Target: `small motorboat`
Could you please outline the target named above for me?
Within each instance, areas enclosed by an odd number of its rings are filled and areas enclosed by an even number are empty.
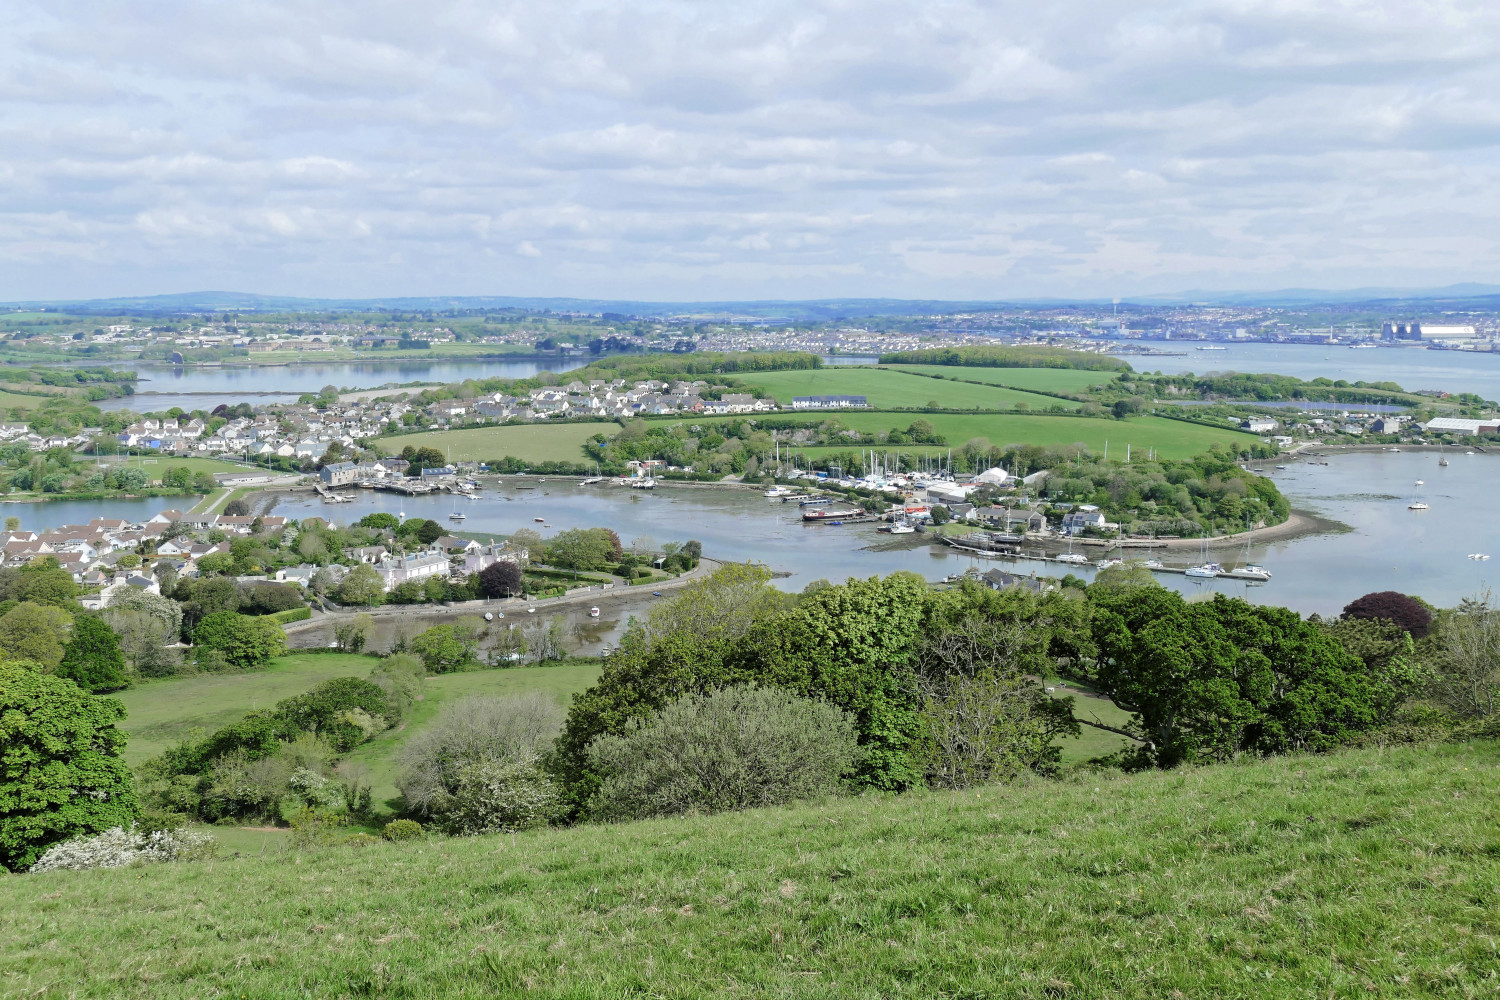
[[[1481,553],[1472,553],[1467,556],[1468,560],[1479,561],[1486,561],[1491,557],[1487,554]]]
[[[533,520],[536,523],[544,523],[545,519],[542,517],[534,517]]]
[[[592,618],[599,618],[601,615],[600,607],[594,606],[589,609],[589,616]]]

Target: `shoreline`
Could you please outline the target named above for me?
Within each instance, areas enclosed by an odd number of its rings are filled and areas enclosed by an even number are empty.
[[[1209,549],[1227,549],[1240,547],[1248,537],[1252,541],[1290,540],[1321,534],[1346,532],[1353,529],[1340,522],[1318,516],[1310,512],[1293,510],[1285,521],[1279,524],[1246,532],[1200,538],[1157,539],[1154,549],[1180,550],[1201,548],[1206,544]]]

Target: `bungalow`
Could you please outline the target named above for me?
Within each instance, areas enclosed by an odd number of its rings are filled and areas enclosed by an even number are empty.
[[[983,575],[982,579],[986,585],[993,589],[1000,590],[1015,587],[1023,588],[1036,593],[1041,593],[1051,587],[1043,583],[1034,574],[1024,577],[1009,573],[999,569],[991,569]]]

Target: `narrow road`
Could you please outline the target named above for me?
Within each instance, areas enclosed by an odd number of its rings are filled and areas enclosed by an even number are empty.
[[[527,609],[533,609],[538,613],[591,606],[606,598],[648,599],[654,592],[665,592],[683,588],[713,572],[721,564],[703,557],[697,567],[673,579],[631,586],[617,585],[609,589],[599,585],[564,596],[535,600],[517,598],[474,601],[454,604],[384,605],[373,608],[342,608],[332,611],[315,611],[311,619],[288,624],[283,627],[293,646],[303,648],[321,643],[295,641],[300,635],[328,630],[337,622],[359,614],[367,614],[380,621],[393,618],[420,619],[451,619],[490,612],[527,615]]]

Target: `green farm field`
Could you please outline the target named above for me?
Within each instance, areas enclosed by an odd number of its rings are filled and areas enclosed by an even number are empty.
[[[1060,448],[1079,443],[1101,455],[1107,441],[1111,455],[1124,459],[1127,443],[1134,453],[1145,454],[1146,448],[1154,448],[1159,458],[1182,459],[1205,452],[1215,442],[1240,445],[1259,439],[1235,430],[1148,416],[1124,420],[1040,414],[965,414],[890,412],[853,410],[826,414],[850,429],[873,433],[898,428],[903,430],[916,419],[927,420],[950,444],[939,447],[881,446],[881,450],[914,453],[935,453],[962,446],[972,438],[985,438],[998,447],[1018,443]],[[798,449],[811,456],[860,450],[859,445]],[[682,423],[705,425],[736,419],[728,417],[682,419]],[[760,419],[764,425],[773,426],[779,421],[775,416]]]
[[[866,395],[872,406],[879,408],[923,408],[935,404],[942,409],[970,411],[1010,409],[1020,404],[1033,409],[1045,409],[1054,405],[1076,410],[1077,403],[994,385],[978,385],[934,379],[889,368],[833,366],[820,369],[755,373],[734,376],[735,380],[745,385],[758,387],[784,405],[789,405],[794,397],[816,395]]]
[[[7,995],[43,998],[478,998],[754,997],[913,1000],[932,998],[1183,998],[1476,997],[1493,995],[1500,921],[1493,804],[1500,785],[1500,744],[1480,742],[1429,747],[1397,746],[1130,774],[1105,771],[949,792],[877,794],[746,812],[458,839],[304,847],[285,836],[249,855],[208,862],[10,877],[0,917],[0,984]]]
[[[890,365],[882,368],[928,376],[939,376],[1024,390],[1037,390],[1041,392],[1075,393],[1083,391],[1092,386],[1105,384],[1114,380],[1119,376],[1113,372],[1065,369],[969,367],[930,365]]]
[[[619,432],[619,425],[609,422],[589,423],[512,425],[414,434],[379,439],[377,447],[386,454],[397,455],[408,445],[415,447],[433,447],[450,454],[453,460],[484,461],[510,456],[525,461],[561,461],[578,462],[584,460],[583,443],[599,432],[611,436]]]
[[[102,459],[102,465],[124,465],[142,469],[153,479],[160,479],[168,468],[185,467],[192,473],[207,472],[211,474],[244,473],[252,473],[256,470],[251,466],[215,459],[189,457],[183,458],[168,456],[156,457],[121,456]]]

